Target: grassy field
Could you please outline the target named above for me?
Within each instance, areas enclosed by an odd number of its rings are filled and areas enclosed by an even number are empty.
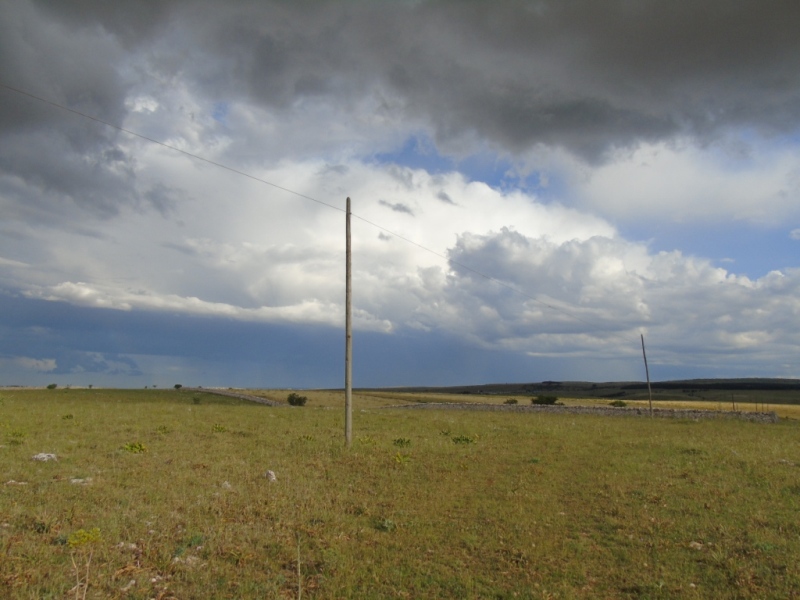
[[[378,407],[401,403],[397,397],[355,396],[353,447],[343,448],[342,396],[333,392],[308,392],[307,407],[276,408],[188,391],[56,390],[0,391],[0,597],[7,598],[629,598],[800,598],[800,424],[789,418],[774,426],[727,420],[691,421],[573,415],[404,410]],[[59,460],[42,462],[31,459],[38,453],[54,453]],[[285,400],[285,392],[273,391],[262,395]]]

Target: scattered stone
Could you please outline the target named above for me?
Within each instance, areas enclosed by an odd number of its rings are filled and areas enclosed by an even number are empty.
[[[701,550],[705,547],[702,543],[695,541],[693,541],[689,543],[689,547],[692,549],[697,550]]]
[[[33,456],[32,460],[45,462],[50,461],[56,461],[58,460],[56,455],[51,453],[40,453]]]
[[[265,477],[269,480],[267,481],[273,482],[277,480],[277,478],[275,472],[271,470],[267,470],[265,474]]]
[[[70,484],[81,485],[90,485],[92,481],[92,478],[74,478],[70,479]]]
[[[136,544],[128,542],[121,542],[116,545],[116,548],[133,552],[137,552],[138,551],[138,547]]]
[[[126,592],[133,588],[136,584],[136,579],[131,579],[128,584],[120,589],[120,591],[125,592]]]
[[[225,489],[232,489],[232,488],[231,484],[227,481],[224,481],[221,485],[222,488]]]
[[[19,486],[23,486],[28,485],[28,484],[29,483],[25,482],[16,481],[12,479],[6,482],[5,481],[5,485]]]
[[[194,555],[189,555],[184,558],[175,556],[172,560],[173,564],[183,564],[188,567],[196,567],[203,566],[205,563],[198,557]]]

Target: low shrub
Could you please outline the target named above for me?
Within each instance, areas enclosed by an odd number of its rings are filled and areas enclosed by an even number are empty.
[[[288,395],[287,400],[290,405],[295,406],[304,406],[307,402],[308,398],[293,392]]]
[[[555,396],[551,396],[539,395],[531,399],[531,404],[536,405],[556,405],[559,399]]]
[[[52,383],[48,385],[47,384],[47,389],[52,390],[57,388],[57,384],[53,383]]]
[[[514,405],[518,404],[518,403],[517,399],[513,398],[509,398],[504,401],[504,404],[510,405]]]
[[[628,404],[624,401],[620,400],[615,400],[609,403],[609,405],[613,407],[626,407],[627,405]]]

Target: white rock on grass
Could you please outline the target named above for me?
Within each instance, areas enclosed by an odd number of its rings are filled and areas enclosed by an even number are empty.
[[[271,470],[267,470],[265,473],[265,477],[269,480],[268,481],[272,482],[276,481],[277,478],[275,472]]]
[[[45,462],[50,461],[56,461],[58,460],[56,455],[51,453],[40,453],[33,456],[32,460]]]

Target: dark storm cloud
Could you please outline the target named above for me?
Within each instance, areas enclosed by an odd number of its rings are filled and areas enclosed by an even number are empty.
[[[6,199],[16,199],[15,209],[34,214],[38,219],[61,218],[74,205],[102,216],[116,215],[118,205],[133,201],[132,159],[119,147],[113,130],[60,110],[27,96],[3,87],[0,91],[0,175]],[[0,83],[34,94],[116,125],[124,118],[127,86],[117,72],[115,62],[121,58],[121,52],[114,40],[98,32],[97,26],[74,30],[49,21],[30,3],[10,2],[4,5],[0,28]]]
[[[442,147],[457,153],[466,136],[477,135],[513,153],[538,145],[561,146],[587,159],[598,160],[610,149],[682,134],[705,137],[729,126],[747,125],[768,133],[797,129],[800,118],[800,40],[795,31],[800,18],[800,4],[792,0],[760,1],[555,1],[367,3],[329,2],[149,2],[84,0],[70,3],[39,0],[35,9],[23,1],[11,2],[4,22],[2,79],[41,89],[43,80],[54,95],[106,118],[119,118],[125,87],[112,65],[116,54],[140,50],[162,39],[147,61],[150,69],[190,79],[192,87],[210,95],[246,98],[277,110],[291,110],[298,98],[324,98],[345,111],[353,99],[377,91],[393,98],[384,108],[396,118],[426,123]],[[5,130],[41,116],[41,107],[6,98],[15,114],[2,120]],[[44,38],[59,28],[80,35],[79,40],[58,46]],[[29,23],[32,37],[12,34],[17,20]],[[116,51],[99,53],[90,44],[112,44]],[[57,24],[36,28],[34,17]]]

